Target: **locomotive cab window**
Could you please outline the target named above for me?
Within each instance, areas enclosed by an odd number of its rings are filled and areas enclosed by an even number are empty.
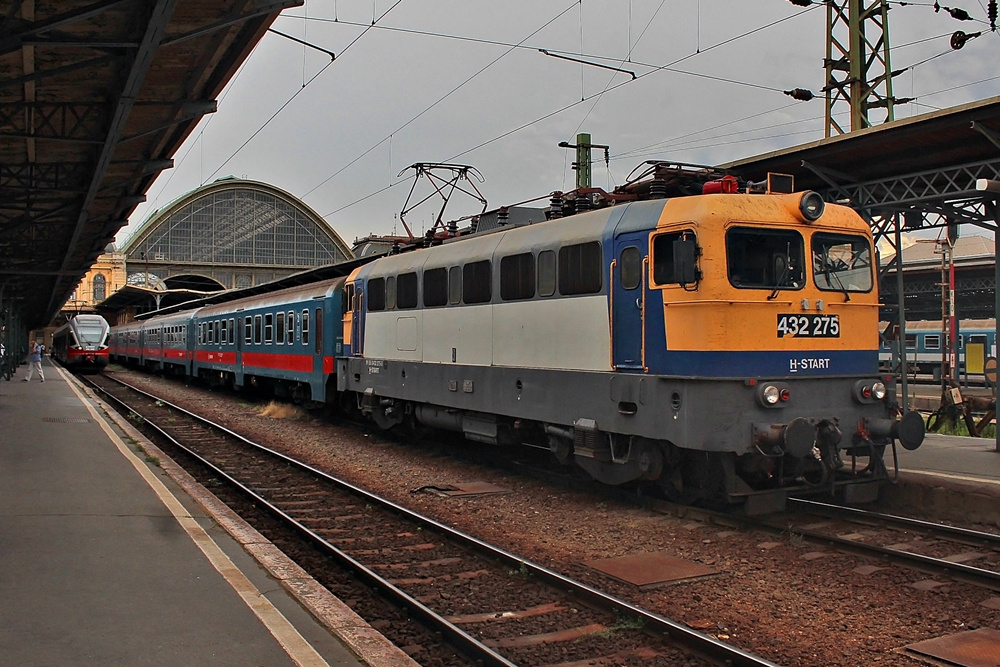
[[[658,286],[671,285],[680,285],[696,282],[698,277],[696,267],[696,238],[691,230],[657,235],[653,238],[652,247],[653,283]]]
[[[804,245],[802,236],[795,231],[740,227],[729,229],[726,235],[726,249],[729,281],[737,288],[797,290],[803,288]]]
[[[845,292],[869,292],[873,287],[872,256],[869,241],[866,237],[839,234],[817,233],[812,238],[813,273],[816,286],[822,290]]]

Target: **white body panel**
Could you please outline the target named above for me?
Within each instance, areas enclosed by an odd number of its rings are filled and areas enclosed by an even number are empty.
[[[610,370],[610,353],[609,316],[606,296],[597,295],[583,297],[501,303],[495,306],[493,338],[494,342],[494,365],[500,366],[603,371]]]

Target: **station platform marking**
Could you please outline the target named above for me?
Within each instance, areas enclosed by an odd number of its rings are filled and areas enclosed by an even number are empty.
[[[181,503],[153,473],[129,448],[73,382],[60,367],[56,369],[110,439],[142,477],[213,566],[242,599],[295,663],[304,667],[321,667],[330,665],[270,601],[265,597],[229,558],[222,549],[185,509]]]

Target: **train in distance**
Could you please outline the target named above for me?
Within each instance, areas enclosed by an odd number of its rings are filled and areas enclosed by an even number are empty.
[[[915,411],[900,415],[892,376],[879,372],[878,300],[871,229],[851,208],[825,202],[816,192],[795,192],[791,176],[775,175],[753,184],[707,167],[652,161],[614,191],[586,188],[552,194],[547,221],[465,233],[452,227],[428,234],[419,248],[371,258],[341,277],[150,317],[112,328],[112,360],[238,388],[255,387],[311,405],[332,407],[367,418],[384,429],[426,426],[460,432],[475,445],[547,447],[560,464],[581,470],[603,484],[653,487],[666,497],[688,503],[737,505],[752,513],[782,508],[789,494],[835,495],[854,504],[873,500],[889,475],[883,460],[888,447],[918,448],[924,437],[924,421]]]
[[[67,323],[60,327],[53,333],[51,355],[67,368],[80,372],[96,372],[107,366],[109,359],[109,342],[110,328],[107,322],[102,316],[93,314],[81,314],[71,318]]]

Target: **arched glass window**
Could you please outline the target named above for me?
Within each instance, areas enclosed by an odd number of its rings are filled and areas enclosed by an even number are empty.
[[[96,274],[93,279],[93,298],[94,302],[102,302],[106,297],[106,277],[102,274]]]

